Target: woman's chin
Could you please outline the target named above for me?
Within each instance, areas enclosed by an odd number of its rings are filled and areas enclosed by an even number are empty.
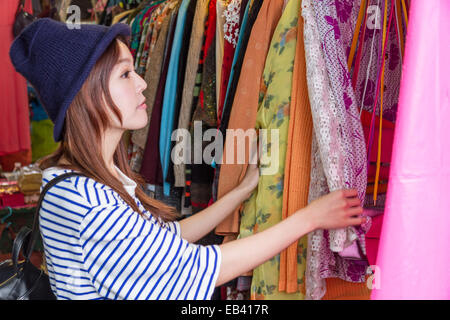
[[[130,130],[138,130],[144,128],[147,124],[148,123],[147,116],[145,116],[145,120],[147,121],[142,121],[142,120],[134,124],[132,125],[134,126],[129,126],[131,127],[127,129]]]

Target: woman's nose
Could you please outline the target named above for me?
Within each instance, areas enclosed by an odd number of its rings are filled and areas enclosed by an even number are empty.
[[[140,93],[146,89],[147,88],[147,84],[145,80],[139,75],[137,75],[137,92]]]

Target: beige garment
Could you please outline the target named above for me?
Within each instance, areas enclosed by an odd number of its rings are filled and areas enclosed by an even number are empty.
[[[227,7],[229,0],[217,0],[216,7],[217,17],[216,22],[217,20],[216,27],[216,108],[218,108],[220,99],[221,81],[222,66],[224,53],[224,26],[226,22],[224,15],[224,13]]]
[[[162,66],[164,57],[164,52],[167,35],[169,27],[170,16],[168,13],[162,24],[154,50],[150,54],[148,61],[152,63],[147,64],[147,70],[144,79],[147,84],[147,88],[143,93],[146,99],[148,120],[147,124],[144,128],[133,131],[132,138],[132,142],[140,148],[145,149],[151,116],[158,86]]]
[[[189,46],[189,50],[187,59],[184,84],[182,95],[182,99],[179,116],[178,129],[188,129],[189,127],[191,113],[192,109],[193,95],[195,83],[202,45],[203,45],[203,36],[208,12],[209,0],[198,0],[196,6]],[[185,165],[183,164],[174,164],[175,187],[185,187]],[[180,143],[180,147],[188,141],[183,139]]]

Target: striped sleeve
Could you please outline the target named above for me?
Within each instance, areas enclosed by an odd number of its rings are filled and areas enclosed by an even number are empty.
[[[181,229],[180,225],[178,221],[166,222],[165,223],[162,219],[158,218],[159,223],[163,225],[169,229],[172,232],[181,237]],[[143,211],[142,212],[152,220],[157,221],[155,220],[156,218],[149,212],[148,212],[139,200],[140,199],[136,199],[139,209]]]
[[[177,235],[181,237],[181,230],[180,225],[178,221],[174,221],[172,222],[166,222],[164,223],[168,229]]]
[[[112,204],[93,207],[86,215],[80,225],[80,237],[84,266],[88,273],[94,286],[100,295],[109,299],[187,299],[191,300],[200,299],[210,299],[219,273],[221,261],[221,252],[218,246],[203,246],[192,244],[183,239],[179,235],[179,223],[172,223],[161,226],[157,223],[143,218],[128,206],[123,204],[117,205]]]

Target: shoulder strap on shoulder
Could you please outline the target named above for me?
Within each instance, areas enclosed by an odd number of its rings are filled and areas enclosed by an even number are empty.
[[[54,178],[46,184],[42,191],[41,191],[34,216],[33,224],[31,233],[27,244],[24,251],[24,256],[27,262],[29,261],[32,252],[34,248],[37,237],[39,233],[39,213],[43,199],[47,191],[52,187],[61,181],[73,176],[85,176],[84,174],[77,172],[69,172],[58,176]]]

